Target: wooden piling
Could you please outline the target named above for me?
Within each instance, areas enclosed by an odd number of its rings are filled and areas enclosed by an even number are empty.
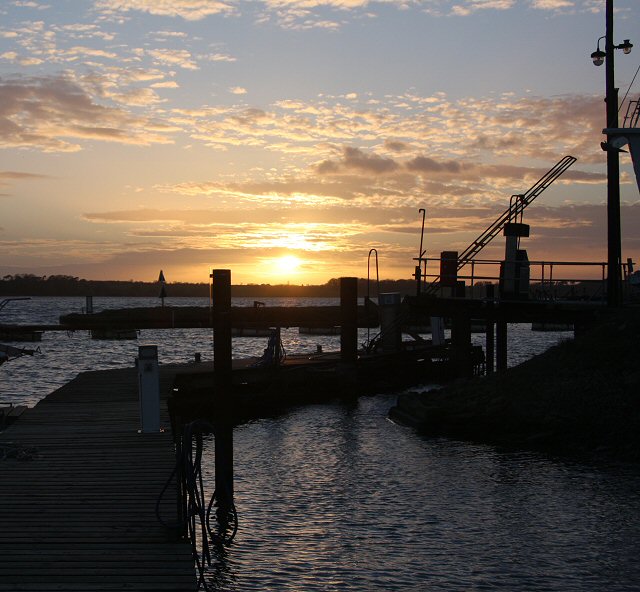
[[[491,319],[487,319],[486,324],[486,332],[485,337],[486,341],[485,350],[485,368],[486,374],[491,374],[494,372],[495,360],[495,322]]]
[[[456,369],[456,376],[469,377],[473,376],[473,365],[471,357],[471,320],[468,314],[460,314],[452,318],[451,337],[451,341],[453,349],[453,356]]]
[[[353,277],[341,277],[340,283],[341,337],[340,341],[341,347],[341,361],[345,363],[355,363],[357,360],[357,329],[358,325],[357,320],[357,278]]]
[[[231,270],[219,269],[212,272],[212,286],[214,349],[214,382],[215,416],[214,420],[215,430],[215,476],[218,522],[225,528],[233,506],[234,475],[233,470],[233,424],[231,416],[232,355],[231,316]]]
[[[496,372],[504,372],[507,368],[507,354],[508,350],[507,345],[507,322],[501,319],[496,322]]]
[[[214,340],[213,344],[214,356],[214,366],[216,386],[226,391],[231,383],[232,361],[231,318],[231,271],[224,269],[213,270],[211,275],[212,281],[213,325]]]

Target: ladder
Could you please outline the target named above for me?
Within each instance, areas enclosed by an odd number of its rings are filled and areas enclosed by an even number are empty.
[[[457,267],[458,271],[467,264],[471,262],[475,256],[501,232],[507,222],[520,220],[525,208],[529,205],[572,165],[577,161],[575,157],[567,155],[563,158],[523,194],[516,194],[511,196],[509,207],[458,256]],[[434,293],[438,288],[439,275],[426,289],[426,293]]]

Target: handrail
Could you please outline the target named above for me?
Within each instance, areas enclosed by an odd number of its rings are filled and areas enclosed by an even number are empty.
[[[29,300],[32,298],[28,297],[11,297],[13,298],[9,298],[3,299],[0,303],[0,312],[9,302],[14,301],[25,300]]]
[[[603,292],[606,281],[607,262],[597,261],[562,261],[535,260],[527,262],[530,270],[529,283],[531,289],[538,287],[544,290],[548,287],[556,289],[561,286],[574,287],[580,284],[586,285],[601,284],[602,288],[597,293]],[[458,275],[459,279],[463,281],[468,280],[472,296],[479,287],[477,282],[487,282],[492,283],[500,281],[500,271],[493,274],[478,272],[476,266],[491,266],[498,269],[504,261],[489,259],[473,259],[470,275]],[[600,269],[599,277],[569,277],[554,275],[554,267],[559,268],[577,267],[582,268],[589,267]],[[621,263],[623,284],[628,286],[629,270],[634,263],[629,261]],[[438,274],[429,274],[425,273],[425,278],[439,278]],[[535,276],[530,272],[536,268],[540,268],[540,274]],[[435,258],[430,261],[440,261]],[[505,279],[517,279],[508,277]]]

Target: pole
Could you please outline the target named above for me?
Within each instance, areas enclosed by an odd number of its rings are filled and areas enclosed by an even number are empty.
[[[227,528],[232,513],[233,503],[233,425],[231,409],[232,364],[231,329],[231,270],[212,270],[212,281],[213,327],[214,339],[214,395],[216,417],[215,426],[215,478],[218,522],[223,530]]]
[[[356,364],[357,358],[357,278],[353,277],[342,277],[340,280],[340,299],[341,321],[341,362],[351,364]]]
[[[498,373],[503,372],[507,369],[507,355],[508,351],[507,322],[501,318],[496,321],[496,370]]]
[[[462,312],[452,317],[451,335],[455,372],[455,377],[469,378],[473,376],[473,367],[471,359],[471,318],[466,312]]]
[[[621,305],[620,283],[621,249],[621,234],[620,213],[619,154],[612,144],[613,136],[607,133],[607,215],[608,237],[608,252],[607,305],[611,307],[617,307]],[[618,90],[615,86],[615,80],[614,57],[615,49],[613,37],[613,0],[606,0],[606,33],[605,37],[606,93],[606,107],[607,129],[618,129]]]

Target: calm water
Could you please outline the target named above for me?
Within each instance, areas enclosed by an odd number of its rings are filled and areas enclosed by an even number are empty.
[[[385,416],[395,401],[394,393],[361,398],[356,405],[318,405],[294,409],[283,415],[246,424],[235,429],[236,497],[240,526],[236,540],[210,572],[208,581],[219,590],[251,591],[490,590],[640,591],[640,569],[637,559],[640,543],[640,471],[636,467],[586,465],[530,453],[511,452],[469,443],[420,437],[412,430],[389,421]],[[195,352],[211,360],[211,331],[205,330],[143,331],[138,342],[92,341],[86,333],[46,334],[40,344],[41,354],[0,365],[0,401],[33,404],[84,369],[131,366],[141,343],[157,343],[162,362],[191,361]],[[85,301],[79,298],[36,299],[11,304],[0,317],[3,322],[56,322],[59,314],[80,311]],[[510,364],[517,363],[569,335],[565,333],[531,333],[525,325],[510,325]],[[300,336],[294,329],[282,333],[288,351],[314,351],[318,342],[326,349],[337,346],[337,338]],[[260,354],[267,339],[234,339],[235,357]],[[112,299],[95,299],[95,309],[158,304],[156,299]],[[212,491],[213,444],[209,442],[203,468]],[[203,299],[167,300],[172,304],[207,304]],[[325,300],[286,301],[290,304],[329,303]]]
[[[233,544],[209,580],[222,590],[319,591],[333,590],[366,591],[504,590],[611,591],[640,590],[640,566],[637,560],[640,543],[640,475],[637,469],[590,467],[533,454],[500,451],[487,446],[417,436],[413,430],[391,423],[385,416],[395,397],[385,395],[361,398],[355,407],[328,405],[300,408],[276,419],[262,420],[236,429],[236,498],[240,528]]]

